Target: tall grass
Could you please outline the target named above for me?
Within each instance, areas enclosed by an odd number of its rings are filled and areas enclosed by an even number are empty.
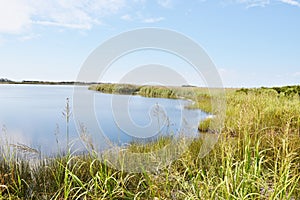
[[[199,153],[205,137],[210,137],[214,134],[206,133],[192,141],[187,151],[169,165],[163,167],[157,171],[151,172],[145,170],[139,173],[133,173],[111,168],[107,160],[102,162],[92,154],[80,155],[70,154],[42,160],[33,165],[17,156],[17,149],[13,148],[11,153],[7,153],[7,147],[1,145],[0,170],[0,199],[300,199],[300,101],[298,95],[286,96],[271,92],[256,92],[250,91],[246,93],[228,89],[226,97],[227,103],[225,125],[218,142],[206,157],[202,158]],[[162,138],[157,141],[145,145],[134,143],[127,147],[131,152],[149,152],[157,150],[170,143],[169,138]],[[205,90],[199,88],[198,97],[209,95]],[[187,94],[190,89],[184,89],[181,94]]]

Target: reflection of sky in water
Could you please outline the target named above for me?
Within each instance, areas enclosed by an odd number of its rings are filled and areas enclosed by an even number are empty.
[[[60,131],[57,135],[60,146],[65,146],[66,141],[65,126],[65,121],[62,112],[65,106],[66,98],[72,98],[73,90],[73,86],[56,86],[34,85],[0,85],[0,125],[6,127],[6,133],[1,132],[1,138],[7,137],[10,142],[26,144],[36,148],[41,147],[43,152],[48,153],[57,151],[58,147],[56,141],[56,131],[58,125]],[[169,134],[176,135],[184,125],[182,123],[181,117],[185,118],[188,124],[187,127],[191,129],[191,133],[195,133],[199,120],[205,117],[205,113],[195,110],[180,109],[188,102],[181,100],[164,99],[156,98],[146,98],[138,96],[114,95],[100,93],[92,91],[88,91],[86,87],[82,87],[83,92],[94,95],[95,113],[99,125],[106,137],[111,141],[115,143],[122,144],[127,143],[133,140],[137,140],[139,136],[147,138],[150,134],[157,133],[152,138],[162,135]],[[81,122],[85,125],[95,144],[100,144],[104,141],[99,141],[98,132],[97,127],[89,127],[89,119],[93,117],[90,113],[86,113],[82,112],[82,116],[76,119],[77,122]],[[70,137],[74,142],[78,137],[73,118],[71,118],[70,129]],[[126,114],[128,112],[132,123],[125,127],[123,119],[128,118]],[[114,116],[121,120],[117,125],[114,120]],[[81,146],[79,140],[74,146],[75,149]],[[159,110],[159,118],[155,111],[158,104]],[[124,109],[124,103],[128,102],[128,106]],[[76,105],[84,111],[84,106]],[[152,123],[152,126],[148,126]]]

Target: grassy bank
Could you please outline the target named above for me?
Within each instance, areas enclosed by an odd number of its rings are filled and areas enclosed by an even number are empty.
[[[129,84],[114,84],[107,83],[103,84],[91,85],[88,89],[98,91],[104,93],[116,94],[139,95],[146,97],[171,98],[183,98],[190,99],[197,102],[188,108],[199,108],[206,112],[212,112],[211,100],[212,96],[209,93],[208,89],[204,88],[192,87],[175,87],[153,86],[141,86]]]
[[[152,97],[171,98],[175,98],[177,97],[175,91],[174,92],[175,87],[171,88],[170,87],[154,86],[141,86],[129,84],[113,84],[108,83],[104,84],[99,84],[90,86],[89,89],[92,90],[98,91],[103,93],[118,94],[136,95],[140,95],[146,97]]]
[[[117,170],[109,167],[108,163],[101,162],[91,154],[79,156],[70,154],[66,156],[43,160],[34,164],[18,159],[15,152],[8,154],[5,147],[1,147],[0,170],[0,199],[150,199],[300,199],[300,101],[298,93],[286,95],[273,89],[264,89],[247,89],[247,92],[232,90],[227,90],[226,98],[227,104],[224,128],[217,143],[207,156],[203,158],[199,157],[199,153],[203,144],[203,138],[194,139],[187,151],[169,165],[155,172],[128,173],[122,170]],[[180,96],[200,98],[195,106],[202,107],[201,102],[204,98],[207,103],[212,96],[204,89],[194,88],[182,88]],[[162,138],[145,146],[134,144],[128,147],[128,151],[141,152],[149,152],[157,150],[169,143],[168,139]],[[153,91],[144,92],[149,96],[158,94]],[[143,89],[138,87],[138,91],[132,88],[131,92],[137,93]],[[204,137],[210,137],[212,134],[204,134]]]

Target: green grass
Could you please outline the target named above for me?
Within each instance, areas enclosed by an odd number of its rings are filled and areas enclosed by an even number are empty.
[[[210,130],[210,125],[212,120],[211,118],[207,118],[207,119],[202,120],[199,124],[198,130],[201,132],[209,132]]]
[[[149,85],[142,86],[127,84],[119,84],[103,83],[101,84],[91,85],[88,89],[98,91],[104,93],[116,94],[139,95],[146,97],[163,98],[184,98],[193,100],[195,103],[187,107],[193,109],[198,108],[206,112],[213,112],[211,101],[215,97],[210,94],[208,89],[204,88],[190,87],[175,87],[153,86],[147,86]]]
[[[129,95],[135,94],[139,91],[140,87],[140,86],[129,84],[116,84],[104,83],[102,84],[92,85],[88,88],[91,90],[95,90],[104,93],[122,94],[131,94]]]
[[[204,139],[215,136],[209,133],[193,140],[186,151],[180,157],[158,171],[152,172],[145,170],[139,173],[133,173],[111,168],[108,162],[100,162],[93,154],[83,155],[74,155],[70,153],[65,156],[40,160],[34,165],[17,157],[17,150],[5,146],[1,147],[0,168],[0,199],[300,199],[300,100],[298,94],[282,95],[275,91],[262,89],[249,90],[245,92],[236,91],[232,89],[227,91],[226,98],[227,104],[224,128],[219,136],[219,140],[212,150],[205,157],[201,157],[201,149]],[[127,147],[127,151],[149,153],[160,149],[169,144],[171,138],[162,138],[144,145],[134,142]],[[180,96],[187,97],[195,96],[201,102],[202,97],[213,98],[205,89],[193,88],[184,88],[180,91]],[[197,102],[194,106],[198,108],[204,106]]]

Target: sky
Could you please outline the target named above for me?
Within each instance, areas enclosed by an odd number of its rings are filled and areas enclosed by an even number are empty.
[[[45,0],[41,1],[31,0],[0,0],[0,77],[18,81],[27,80],[68,81],[76,80],[81,67],[89,55],[100,45],[112,37],[127,31],[140,28],[155,27],[176,31],[190,38],[202,47],[216,66],[225,87],[251,87],[293,85],[300,84],[300,0],[154,0]],[[154,63],[176,66],[179,73],[184,73],[188,71],[189,84],[202,85],[202,81],[189,70],[188,64],[168,53],[147,50],[142,52],[136,52],[122,58],[109,69],[101,81],[108,82],[116,82],[133,66]]]

